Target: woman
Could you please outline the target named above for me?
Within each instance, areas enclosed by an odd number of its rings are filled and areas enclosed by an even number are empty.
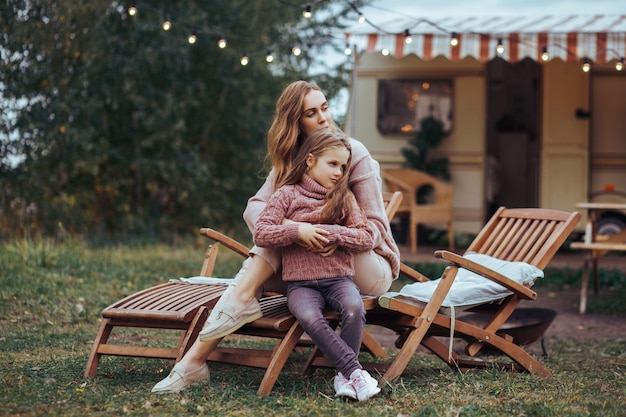
[[[194,382],[209,378],[206,358],[224,336],[261,317],[260,306],[257,299],[263,290],[286,289],[279,274],[281,253],[278,249],[259,248],[255,246],[232,283],[213,309],[199,338],[166,378],[154,386],[152,392],[161,393],[178,392]],[[318,86],[304,81],[296,81],[286,87],[277,102],[274,120],[268,132],[268,157],[273,161],[273,166],[265,182],[256,195],[249,199],[244,215],[244,219],[252,232],[266,203],[284,177],[291,171],[293,154],[297,151],[299,144],[314,132],[320,129],[338,130],[330,116],[326,97]],[[365,147],[355,139],[349,139],[352,150],[352,161],[348,174],[348,182],[374,233],[374,250],[356,255],[354,261],[355,271],[354,280],[362,294],[377,296],[387,291],[399,274],[400,254],[391,233],[381,197],[382,184],[378,163],[372,159]],[[338,246],[331,244],[319,249],[313,249],[330,256]]]

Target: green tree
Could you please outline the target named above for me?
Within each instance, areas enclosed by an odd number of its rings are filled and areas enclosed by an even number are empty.
[[[48,235],[63,230],[102,237],[136,234],[170,235],[194,231],[198,226],[211,225],[230,232],[243,230],[241,216],[245,203],[262,182],[262,162],[265,151],[265,138],[277,98],[285,84],[296,79],[316,77],[309,73],[315,51],[328,45],[349,7],[339,1],[322,2],[315,8],[328,8],[323,22],[302,19],[302,4],[280,1],[210,0],[178,2],[163,0],[137,3],[137,15],[131,16],[128,11],[129,2],[57,0],[8,0],[0,9],[2,36],[0,71],[0,164],[4,234],[31,227]],[[347,82],[347,70],[341,68],[325,71],[317,83],[333,85],[330,95]],[[300,45],[305,52],[299,58],[291,54],[293,45]],[[229,45],[222,50],[216,42],[224,35]],[[173,24],[167,32],[160,25],[167,17]],[[251,58],[245,67],[239,62],[243,53]],[[190,33],[198,36],[195,45],[186,42]],[[265,55],[271,51],[275,59],[271,65],[266,62]]]

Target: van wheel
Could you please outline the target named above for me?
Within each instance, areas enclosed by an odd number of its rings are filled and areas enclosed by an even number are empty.
[[[596,225],[596,234],[601,235],[607,235],[611,236],[616,234],[622,230],[626,227],[626,223],[623,219],[613,216],[607,216],[599,219]]]

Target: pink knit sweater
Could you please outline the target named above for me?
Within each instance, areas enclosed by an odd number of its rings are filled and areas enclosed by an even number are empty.
[[[327,190],[306,174],[299,184],[282,186],[272,195],[256,224],[254,232],[254,242],[259,247],[282,247],[282,279],[288,281],[311,280],[354,275],[354,268],[352,251],[367,251],[373,249],[373,233],[360,210],[353,210],[345,226],[325,224],[319,224]],[[295,243],[299,240],[298,225],[293,223],[281,224],[285,218],[290,220],[311,223],[331,233],[327,236],[331,244],[336,242],[339,246],[332,255],[324,257]]]
[[[352,149],[352,161],[348,170],[350,187],[356,198],[358,204],[365,213],[369,224],[374,233],[374,252],[382,256],[390,263],[394,279],[398,277],[400,268],[400,253],[392,234],[385,212],[381,194],[382,190],[382,181],[380,175],[379,163],[371,157],[366,147],[360,142],[351,137],[350,142]],[[274,185],[275,174],[272,170],[263,185],[254,196],[249,199],[243,217],[252,233],[256,223],[270,196],[275,192]],[[269,262],[274,258],[268,253],[271,249],[254,247],[251,253],[260,254]],[[280,267],[280,256],[276,263],[270,263],[276,272]]]

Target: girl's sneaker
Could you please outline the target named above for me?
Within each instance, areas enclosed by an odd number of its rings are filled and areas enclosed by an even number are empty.
[[[343,374],[339,372],[336,376],[334,380],[334,387],[336,392],[335,397],[347,397],[357,401],[357,394],[353,386],[348,379],[343,376]]]
[[[354,388],[358,401],[365,401],[372,397],[380,392],[380,388],[378,386],[378,381],[372,377],[368,372],[362,369],[357,369],[359,370],[354,371],[350,377],[350,383]]]

